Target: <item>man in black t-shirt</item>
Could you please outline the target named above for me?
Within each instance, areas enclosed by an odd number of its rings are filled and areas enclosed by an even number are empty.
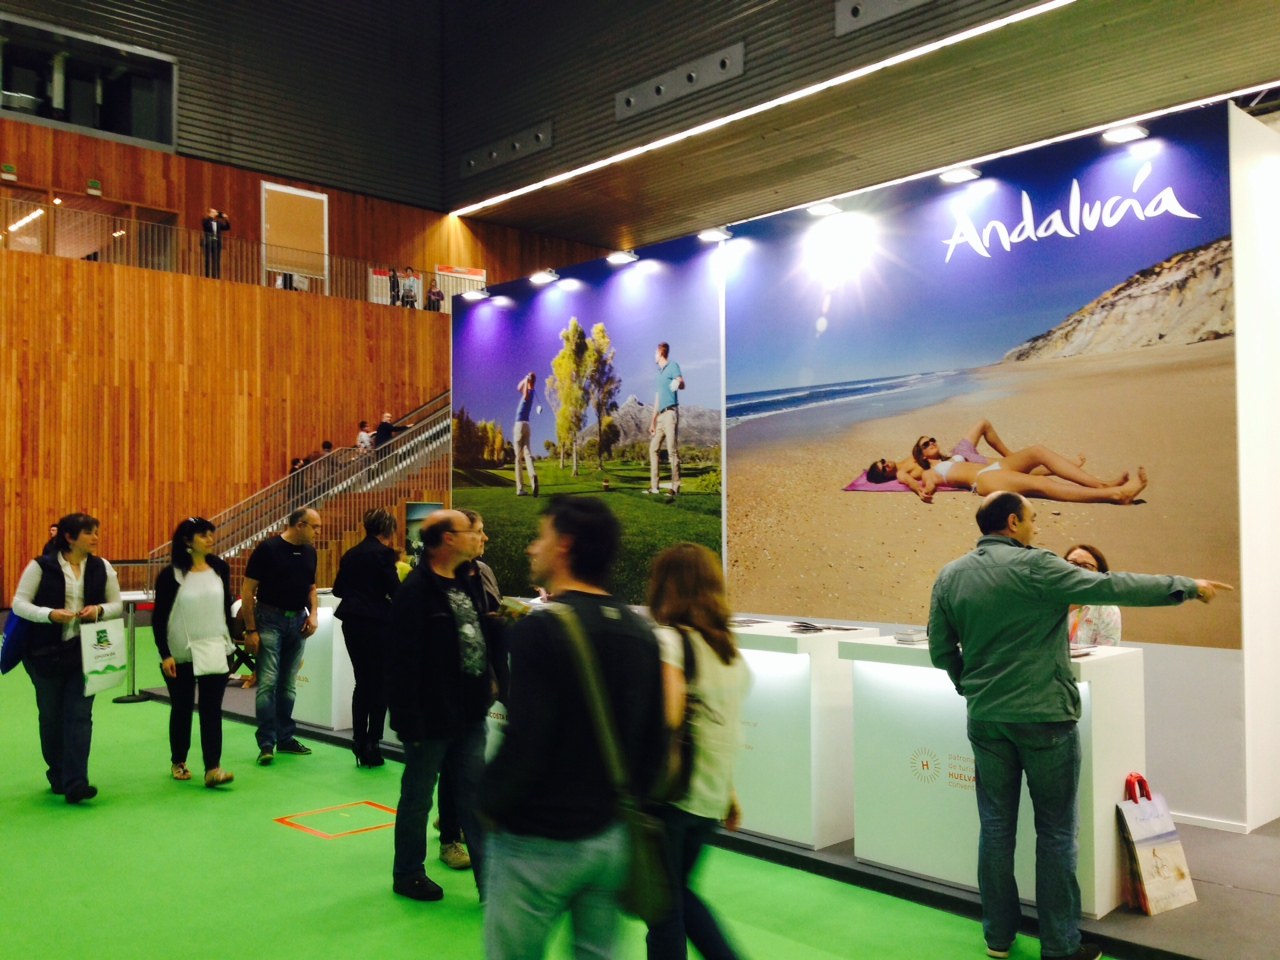
[[[524,617],[509,630],[510,674],[506,736],[481,780],[480,809],[497,826],[489,836],[484,956],[490,960],[538,956],[556,919],[571,908],[578,955],[611,956],[619,914],[616,899],[629,863],[628,833],[621,820],[568,639],[556,615],[544,610]],[[604,589],[621,538],[618,522],[600,499],[580,496],[553,498],[542,514],[539,537],[527,548],[533,581],[549,589],[555,600],[570,607],[580,621],[598,662],[606,702],[611,706],[631,788],[646,797],[663,768],[665,748],[661,668],[656,640],[647,623]]]
[[[314,509],[300,508],[289,514],[286,531],[257,545],[250,557],[243,580],[241,612],[245,622],[245,646],[249,653],[256,654],[256,715],[257,721],[258,765],[269,765],[277,752],[306,756],[312,751],[296,739],[296,725],[292,716],[296,693],[296,681],[306,638],[316,632],[319,617],[316,584],[317,555],[313,543],[321,527],[320,515]]]
[[[505,688],[506,662],[499,623],[483,614],[485,606],[482,584],[464,568],[481,552],[484,532],[459,510],[438,510],[426,519],[421,532],[425,560],[410,573],[392,600],[393,629],[388,666],[388,697],[391,725],[404,745],[404,769],[395,827],[393,891],[416,900],[440,900],[444,890],[425,874],[426,826],[439,773],[447,769],[458,819],[465,834],[478,888],[484,896],[484,829],[476,817],[476,791],[483,768],[487,713],[499,689]]]

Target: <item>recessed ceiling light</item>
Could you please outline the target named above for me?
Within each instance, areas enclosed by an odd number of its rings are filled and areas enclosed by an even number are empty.
[[[1132,124],[1116,127],[1106,131],[1102,136],[1103,140],[1109,143],[1116,144],[1128,143],[1146,138],[1149,134],[1148,130],[1140,125]]]
[[[543,285],[551,283],[559,278],[558,274],[552,269],[548,269],[540,270],[531,275],[529,279],[534,285]]]
[[[487,299],[490,295],[486,288],[480,288],[478,289],[470,289],[462,293],[463,299],[470,301],[477,301]]]
[[[732,234],[727,227],[719,227],[702,230],[697,236],[699,240],[710,243],[727,240],[731,238]]]
[[[816,217],[823,217],[841,213],[841,208],[830,202],[822,202],[813,205],[806,208],[809,214]]]
[[[949,169],[940,174],[940,178],[943,182],[951,184],[958,184],[972,181],[980,178],[981,174],[976,168],[966,166]]]
[[[621,265],[634,262],[639,259],[637,254],[630,250],[616,251],[610,254],[606,258],[607,262],[617,265]]]

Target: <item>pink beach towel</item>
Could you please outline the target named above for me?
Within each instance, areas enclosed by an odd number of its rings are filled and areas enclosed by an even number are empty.
[[[883,483],[875,483],[868,481],[865,469],[856,478],[843,488],[844,491],[853,492],[912,492],[909,487],[899,481],[894,481]],[[939,493],[950,492],[966,492],[968,488],[945,485],[941,485],[936,488],[935,492]]]

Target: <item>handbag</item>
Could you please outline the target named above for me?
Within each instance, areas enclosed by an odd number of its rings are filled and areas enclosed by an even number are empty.
[[[226,651],[226,640],[222,637],[188,639],[188,645],[192,656],[193,672],[195,676],[224,675],[231,672]]]
[[[695,747],[693,721],[700,701],[694,690],[697,673],[696,657],[687,628],[677,626],[683,645],[683,668],[686,692],[684,713],[679,727],[670,738],[667,782],[655,798],[673,804],[688,795],[694,765]]]
[[[127,669],[127,655],[123,623],[120,619],[83,623],[80,629],[82,661],[85,683],[85,696],[89,697],[101,691],[123,683]]]
[[[1184,850],[1165,798],[1159,794],[1153,794],[1145,778],[1141,774],[1131,773],[1126,781],[1126,799],[1117,804],[1119,818],[1129,857],[1129,875],[1137,904],[1147,915],[1155,915],[1197,900]]]
[[[22,660],[26,651],[26,641],[27,621],[11,610],[5,622],[3,634],[3,642],[0,646],[0,674],[6,674],[15,668]]]
[[[596,659],[577,617],[569,606],[559,603],[549,603],[545,607],[559,619],[567,637],[591,715],[610,782],[614,790],[617,811],[627,827],[631,853],[626,880],[618,895],[619,904],[623,911],[651,924],[661,921],[669,915],[674,904],[673,887],[667,861],[665,831],[660,821],[641,810],[629,783],[612,715],[607,703]]]

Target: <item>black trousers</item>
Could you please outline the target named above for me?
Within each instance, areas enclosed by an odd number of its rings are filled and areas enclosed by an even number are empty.
[[[192,732],[192,718],[197,687],[199,691],[199,711],[202,757],[205,771],[219,767],[222,749],[222,725],[221,708],[229,674],[219,674],[196,677],[192,663],[176,663],[177,676],[172,678],[165,674],[164,679],[170,695],[171,707],[169,726],[171,753],[171,763],[186,763],[191,746]]]
[[[352,663],[355,682],[352,698],[353,739],[357,747],[366,743],[375,744],[382,740],[387,709],[385,670],[388,633],[391,627],[389,622],[360,617],[347,616],[342,622],[344,640]]]

